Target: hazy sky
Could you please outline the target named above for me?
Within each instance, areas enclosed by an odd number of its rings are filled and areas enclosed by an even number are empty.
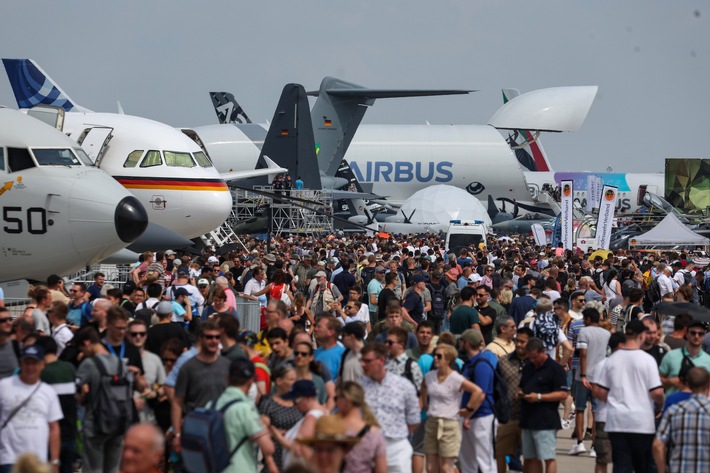
[[[363,123],[485,124],[501,103],[501,87],[515,87],[524,92],[543,87],[570,85],[599,85],[599,93],[580,132],[542,135],[544,146],[555,170],[604,170],[609,164],[617,171],[663,171],[664,157],[707,157],[710,62],[710,10],[702,1],[579,1],[369,0],[347,1],[133,1],[44,1],[2,2],[0,10],[0,50],[3,57],[32,57],[77,103],[97,111],[115,111],[117,99],[127,113],[156,119],[178,127],[217,123],[207,91],[231,90],[254,122],[270,121],[284,83],[299,82],[309,91],[317,88],[323,76],[331,75],[372,88],[467,88],[480,90],[471,96],[381,100],[367,113]],[[0,104],[16,107],[5,73],[0,76]]]

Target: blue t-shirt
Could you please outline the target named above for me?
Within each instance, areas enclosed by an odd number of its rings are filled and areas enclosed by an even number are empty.
[[[692,396],[692,392],[676,392],[666,397],[664,405],[662,414],[665,414],[668,408],[674,405],[687,400]]]
[[[74,301],[70,301],[68,305],[69,310],[66,319],[68,324],[79,327],[79,326],[83,327],[92,320],[92,312],[93,308],[89,302],[84,301],[75,306]]]
[[[336,382],[343,353],[344,353],[345,349],[342,345],[336,344],[336,345],[328,349],[321,347],[317,348],[315,352],[315,360],[319,361],[328,367],[334,379]]]
[[[484,361],[476,361],[481,358],[487,360],[492,364],[493,368],[497,367],[498,360],[497,356],[493,353],[487,350],[483,350],[469,361],[464,369],[463,375],[469,380],[481,388],[486,395],[486,398],[472,417],[477,418],[493,414],[492,407],[494,403],[494,370]],[[461,407],[465,409],[472,393],[464,391],[462,398]]]

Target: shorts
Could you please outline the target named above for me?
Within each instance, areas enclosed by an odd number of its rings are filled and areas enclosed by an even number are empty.
[[[517,451],[521,444],[522,438],[522,432],[518,421],[512,420],[504,424],[498,424],[498,428],[495,443],[495,451],[497,456],[504,455],[514,455]]]
[[[443,458],[454,458],[458,457],[461,446],[462,438],[461,426],[458,419],[451,419],[432,417],[426,418],[423,450],[425,454],[435,454]]]
[[[410,437],[410,442],[412,446],[414,455],[424,456],[424,450],[423,450],[425,431],[425,422],[419,424]]]
[[[567,380],[567,386],[568,386],[572,389],[574,384],[574,380],[575,370],[571,369],[569,369],[566,374]]]
[[[596,411],[596,399],[592,395],[591,390],[586,388],[581,380],[576,380],[574,384],[573,398],[575,405],[575,410],[578,412],[583,412],[586,408],[587,401],[591,401],[593,411]]]
[[[605,464],[612,463],[612,447],[608,435],[605,431],[605,422],[595,422],[595,426],[596,432],[593,446],[596,453],[596,464]]]
[[[522,452],[524,459],[537,459],[542,461],[556,459],[556,430],[540,430],[522,429]]]

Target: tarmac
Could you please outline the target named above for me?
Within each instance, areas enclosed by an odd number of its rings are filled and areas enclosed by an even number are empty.
[[[587,453],[581,454],[577,456],[572,456],[568,454],[571,448],[575,445],[576,441],[570,438],[574,430],[570,429],[566,430],[562,429],[557,432],[557,471],[561,473],[573,472],[578,473],[594,472],[595,462],[595,458],[589,456],[588,453],[591,447],[591,440],[584,441],[584,444],[587,449]],[[613,471],[610,463],[607,468],[609,472]],[[574,421],[571,425],[574,426]]]

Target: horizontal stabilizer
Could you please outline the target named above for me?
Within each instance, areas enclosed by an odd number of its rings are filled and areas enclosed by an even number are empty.
[[[366,200],[375,199],[381,199],[381,197],[377,195],[370,193],[342,190],[332,190],[332,196],[333,200],[346,199],[368,199]]]
[[[526,93],[512,99],[499,108],[489,121],[488,124],[498,129],[548,131],[552,132],[577,131],[584,122],[598,90],[598,86],[574,86],[550,88],[537,90]]]
[[[267,167],[253,170],[237,171],[222,173],[219,175],[227,182],[242,180],[256,177],[271,176],[289,172],[288,169],[279,166],[267,156],[263,154],[263,158],[267,166]]]
[[[324,91],[329,95],[337,97],[350,98],[369,98],[373,99],[390,98],[416,97],[431,96],[458,95],[466,95],[477,90],[449,89],[381,89],[359,88],[352,89],[342,88],[329,88]],[[320,91],[312,91],[307,94],[313,96],[318,96]]]

